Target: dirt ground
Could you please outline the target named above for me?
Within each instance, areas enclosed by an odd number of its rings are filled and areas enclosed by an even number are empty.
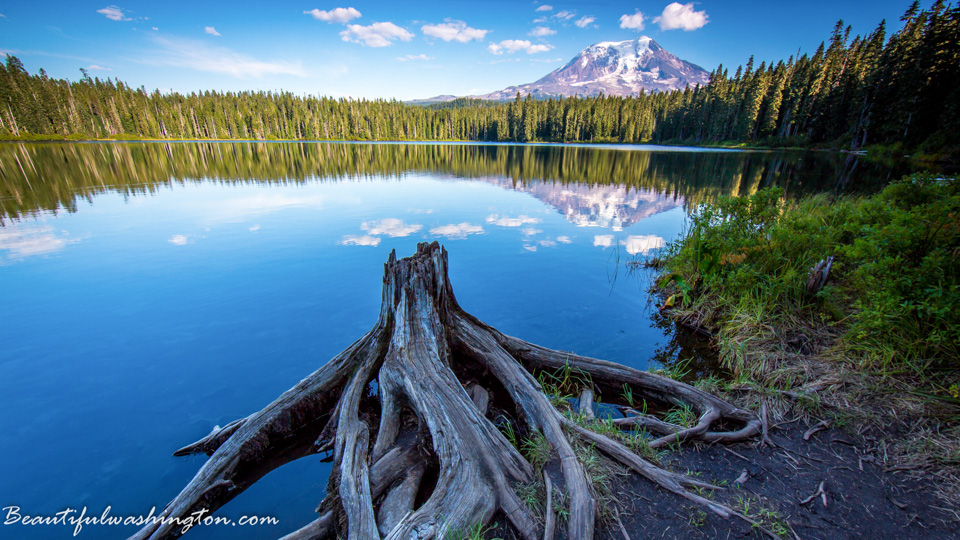
[[[879,464],[881,458],[866,451],[869,434],[861,437],[839,429],[829,429],[813,434],[807,442],[802,438],[808,427],[795,422],[772,431],[771,438],[776,446],[763,448],[751,443],[726,447],[717,445],[684,448],[663,458],[662,464],[677,471],[687,471],[701,480],[729,487],[715,495],[716,499],[764,524],[768,530],[779,531],[782,538],[821,539],[937,539],[960,538],[960,516],[933,493],[929,486],[899,471],[884,471]],[[618,491],[623,508],[620,514],[626,530],[632,540],[646,538],[695,539],[770,537],[741,520],[720,518],[678,498],[662,493],[641,478],[632,475],[623,479]],[[626,538],[617,525],[600,532],[602,538]],[[813,496],[823,483],[823,495]]]
[[[859,435],[835,428],[826,429],[802,439],[809,426],[796,421],[771,430],[770,438],[776,446],[761,448],[755,442],[733,445],[689,446],[663,453],[660,463],[668,468],[726,488],[715,492],[712,498],[750,517],[768,532],[737,518],[722,518],[690,502],[660,490],[636,474],[618,476],[614,488],[617,509],[623,528],[611,519],[598,524],[597,538],[606,540],[776,538],[813,540],[864,539],[902,540],[913,539],[960,539],[960,512],[935,495],[930,485],[903,471],[885,471],[879,463],[882,457],[869,453],[870,432]],[[488,531],[485,537],[509,539],[514,536],[501,525]],[[566,537],[562,521],[556,538]]]

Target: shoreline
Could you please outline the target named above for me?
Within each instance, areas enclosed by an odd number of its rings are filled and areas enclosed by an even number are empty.
[[[733,374],[728,380],[713,376],[695,385],[757,412],[768,406],[777,412],[774,422],[800,422],[812,426],[839,428],[880,453],[875,458],[889,471],[907,471],[930,485],[944,504],[955,505],[960,492],[960,375],[955,348],[935,342],[940,331],[955,332],[959,327],[948,307],[915,328],[897,318],[884,325],[872,317],[895,317],[896,307],[909,304],[910,291],[896,285],[908,275],[919,288],[927,275],[946,273],[939,285],[950,290],[951,274],[956,279],[956,262],[936,257],[942,240],[951,246],[952,228],[937,228],[938,218],[950,224],[960,200],[956,179],[931,179],[915,176],[894,183],[878,195],[860,197],[814,198],[794,203],[779,201],[777,193],[763,193],[738,201],[719,201],[696,214],[690,233],[670,246],[657,280],[663,314],[681,325],[707,330],[718,352],[722,368]],[[830,253],[838,257],[832,274],[828,271],[821,289],[803,291],[811,264]],[[907,254],[916,236],[928,255],[921,262],[900,261],[899,252],[888,255],[871,247],[892,243]],[[922,200],[922,209],[903,210],[899,206],[904,197]],[[862,240],[870,247],[859,244],[854,231],[880,231]],[[892,206],[882,218],[870,220],[871,211]]]
[[[404,140],[382,139],[260,139],[238,138],[193,139],[133,138],[78,138],[42,136],[37,138],[21,137],[1,137],[0,143],[73,143],[82,144],[105,143],[309,143],[382,144],[455,144],[484,146],[509,145],[560,147],[656,147],[665,149],[674,148],[689,148],[706,151],[765,152],[812,152],[844,154],[872,161],[888,159],[908,160],[917,166],[929,169],[947,168],[951,171],[955,160],[949,155],[929,155],[921,153],[907,154],[890,154],[884,146],[878,146],[857,150],[816,146],[773,146],[744,143],[722,143],[688,144],[681,142],[657,142],[581,141],[495,141],[448,139],[426,139]]]

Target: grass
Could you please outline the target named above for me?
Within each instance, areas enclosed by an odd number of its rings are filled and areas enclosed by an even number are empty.
[[[612,512],[618,502],[614,495],[613,479],[615,475],[621,475],[626,474],[623,469],[611,461],[604,459],[592,444],[588,444],[578,440],[574,442],[573,447],[578,459],[584,468],[601,521],[610,523],[614,516]]]
[[[666,412],[663,419],[667,422],[687,428],[693,427],[697,424],[698,418],[695,411],[688,405],[684,404],[684,405],[675,406]]]
[[[510,420],[504,417],[500,417],[500,421],[496,424],[499,429],[514,448],[520,448],[520,442]]]
[[[761,505],[758,500],[752,497],[744,497],[740,496],[737,500],[736,510],[754,522],[754,527],[768,530],[778,536],[785,537],[789,535],[791,530],[785,518],[777,511]]]
[[[520,449],[526,459],[534,468],[534,470],[538,472],[542,470],[544,465],[550,460],[552,453],[551,447],[547,439],[541,432],[538,431],[533,433],[530,437],[525,438],[521,443]]]
[[[516,492],[521,501],[527,506],[538,519],[543,519],[544,515],[544,510],[546,498],[546,493],[541,484],[537,482],[523,485],[516,488]]]
[[[770,403],[788,395],[790,406],[804,414],[830,418],[834,425],[854,427],[869,422],[888,430],[894,421],[898,429],[933,438],[934,444],[896,444],[898,459],[938,466],[946,464],[952,479],[960,476],[960,420],[960,180],[916,174],[890,184],[880,193],[867,197],[812,196],[798,201],[787,200],[782,189],[764,189],[746,198],[724,198],[695,210],[687,235],[667,246],[658,286],[673,304],[672,315],[696,322],[714,333],[722,368],[732,373],[732,381],[713,378],[696,382],[701,389],[734,396],[746,393],[756,407],[758,397]],[[813,266],[831,255],[834,259],[827,283],[820,290],[807,290],[808,276]],[[960,496],[958,482],[946,483],[946,491]],[[681,411],[672,411],[675,423],[686,420]]]
[[[628,435],[621,435],[622,438],[626,438],[625,442],[626,446],[632,450],[640,457],[654,463],[659,463],[662,453],[655,449],[650,447],[651,435],[644,429],[639,429]]]
[[[485,526],[482,524],[475,524],[475,525],[462,528],[458,528],[448,531],[444,536],[444,540],[482,540],[486,538],[489,532],[497,527],[497,522],[489,526]],[[501,540],[499,539],[492,539],[495,540]]]
[[[688,522],[691,527],[698,528],[705,526],[707,516],[705,512],[699,509],[695,509],[690,511],[688,518]]]
[[[623,389],[622,396],[624,400],[630,407],[634,407],[634,397],[632,389],[627,383],[623,383]]]
[[[567,523],[569,519],[569,502],[565,491],[555,486],[553,492],[553,499],[554,509],[557,514],[558,520],[563,523]]]
[[[678,381],[682,381],[686,380],[690,373],[690,370],[686,362],[679,362],[674,364],[663,365],[655,369],[651,370],[655,374]]]
[[[590,376],[585,372],[566,364],[552,373],[548,371],[541,371],[538,375],[538,380],[544,392],[554,400],[566,401],[579,395],[583,388],[592,388],[593,386]]]

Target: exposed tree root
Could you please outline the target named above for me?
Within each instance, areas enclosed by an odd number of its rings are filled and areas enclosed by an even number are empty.
[[[334,465],[328,494],[319,507],[319,519],[285,537],[289,540],[342,537],[353,539],[442,538],[502,515],[522,539],[553,538],[556,488],[567,508],[567,538],[592,539],[597,511],[593,489],[572,444],[578,440],[592,445],[605,456],[633,470],[668,491],[726,517],[741,516],[729,508],[700,496],[693,490],[718,489],[661,468],[639,457],[613,436],[588,429],[594,421],[594,401],[601,397],[627,414],[613,423],[624,433],[653,432],[659,437],[648,440],[651,448],[688,441],[736,442],[759,434],[761,422],[750,413],[683,383],[604,361],[547,349],[504,335],[464,312],[456,301],[447,273],[447,253],[436,243],[419,245],[416,255],[398,261],[393,253],[385,266],[381,312],[374,329],[257,414],[235,421],[174,454],[207,453],[211,458],[160,515],[172,521],[150,524],[132,537],[138,539],[176,538],[183,533],[181,521],[201,510],[215,511],[272,469],[301,457],[332,450]],[[576,371],[587,385],[576,392],[578,414],[559,410],[536,377],[559,370]],[[531,464],[518,447],[536,435],[549,444],[550,460],[559,463],[560,477],[551,478]],[[634,409],[634,397],[660,411],[679,406],[695,414],[698,420],[680,425]],[[521,486],[540,482],[541,473],[547,488],[547,505],[542,514],[526,506],[516,491]],[[629,389],[630,404],[617,397]]]

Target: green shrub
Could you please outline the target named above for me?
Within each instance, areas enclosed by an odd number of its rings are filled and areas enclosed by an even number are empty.
[[[709,323],[722,328],[736,313],[771,327],[785,329],[799,320],[812,324],[838,324],[844,332],[842,342],[867,365],[924,372],[931,368],[960,368],[960,184],[955,180],[916,174],[893,183],[875,196],[859,198],[832,198],[823,194],[788,203],[779,189],[765,189],[745,198],[724,198],[695,210],[688,235],[670,245],[666,268],[659,284],[674,287],[683,306],[707,314]],[[827,286],[813,296],[804,289],[810,268],[830,255],[836,257]]]
[[[955,367],[960,367],[960,228],[960,183],[955,179],[945,179],[928,176],[913,176],[889,186],[878,195],[860,202],[845,231],[850,240],[838,248],[839,256],[854,263],[845,279],[856,314],[846,336],[849,343],[872,355],[874,351],[890,351],[915,365],[943,365],[947,359]]]

